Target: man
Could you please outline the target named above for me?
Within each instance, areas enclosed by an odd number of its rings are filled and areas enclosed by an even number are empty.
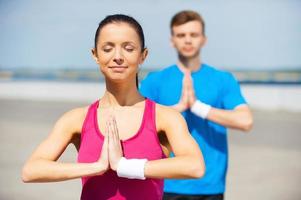
[[[171,21],[171,42],[178,54],[178,60],[177,64],[168,67],[158,72],[152,72],[142,81],[140,90],[143,95],[161,104],[170,106],[182,113],[188,125],[190,132],[198,143],[204,155],[206,167],[206,172],[204,178],[193,180],[166,180],[164,190],[164,199],[203,199],[207,200],[224,199],[225,183],[228,160],[227,135],[226,128],[232,128],[247,131],[251,129],[253,121],[251,112],[244,98],[241,93],[239,85],[231,73],[218,70],[206,64],[202,63],[201,56],[201,49],[206,44],[205,27],[204,21],[200,15],[193,11],[183,11],[176,14]]]

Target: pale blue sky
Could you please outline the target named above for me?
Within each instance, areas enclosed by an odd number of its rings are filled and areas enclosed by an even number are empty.
[[[92,68],[96,66],[90,55],[90,49],[93,45],[94,35],[99,21],[109,14],[121,13],[133,16],[142,24],[146,37],[146,44],[150,51],[149,56],[143,67],[163,67],[174,63],[177,59],[176,54],[169,42],[169,20],[178,11],[185,9],[192,9],[201,13],[206,20],[206,33],[208,37],[208,43],[202,52],[202,58],[204,62],[225,69],[257,69],[261,70],[283,68],[301,68],[301,0],[229,0],[225,1],[217,0],[153,0],[149,1],[143,0],[86,0],[0,0],[0,67],[37,67],[46,68],[67,67]]]

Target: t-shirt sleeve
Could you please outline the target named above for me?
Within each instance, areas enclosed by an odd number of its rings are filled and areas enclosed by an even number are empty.
[[[223,86],[223,101],[222,101],[224,109],[233,109],[237,106],[242,104],[246,104],[246,102],[241,92],[241,90],[238,82],[235,78],[231,73],[226,73]]]
[[[157,87],[159,83],[158,84],[159,79],[158,77],[158,73],[154,72],[150,72],[140,83],[139,88],[140,93],[145,97],[146,97],[154,101],[156,101],[158,97],[158,87]]]

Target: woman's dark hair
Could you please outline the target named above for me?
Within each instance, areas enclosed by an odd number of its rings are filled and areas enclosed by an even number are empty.
[[[141,51],[144,51],[145,47],[145,43],[143,30],[141,26],[138,22],[137,20],[136,20],[132,17],[126,15],[120,14],[116,14],[112,15],[109,15],[100,22],[95,34],[94,45],[95,50],[97,51],[97,46],[100,30],[106,25],[113,23],[125,23],[129,25],[135,30],[139,37],[141,47]],[[136,85],[138,89],[138,72],[136,75]]]
[[[145,48],[145,43],[143,30],[141,26],[138,22],[137,20],[136,20],[132,17],[126,15],[121,14],[117,14],[113,15],[109,15],[104,19],[100,22],[95,34],[94,45],[95,49],[98,50],[96,49],[97,45],[100,31],[106,25],[113,23],[126,23],[132,27],[136,32],[138,34],[141,46],[141,50],[142,52]]]

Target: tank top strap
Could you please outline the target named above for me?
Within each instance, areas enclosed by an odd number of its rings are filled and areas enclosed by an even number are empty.
[[[147,98],[146,101],[145,116],[147,123],[145,123],[145,127],[146,126],[152,130],[156,132],[155,114],[155,112],[156,103],[155,102]]]
[[[86,114],[86,116],[83,124],[82,127],[81,137],[85,136],[84,135],[89,129],[94,128],[95,114],[99,104],[99,100],[96,101],[90,105]]]

